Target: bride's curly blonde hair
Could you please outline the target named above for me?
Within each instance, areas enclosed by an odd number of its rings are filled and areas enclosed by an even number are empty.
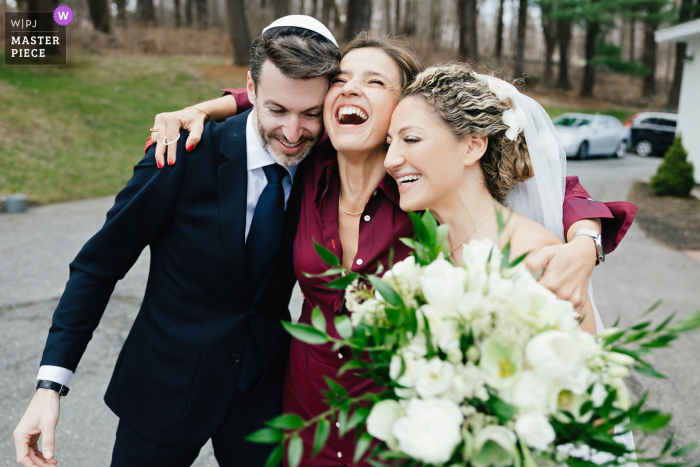
[[[449,63],[430,67],[417,75],[414,81],[403,93],[402,97],[420,97],[436,112],[451,131],[460,140],[468,135],[475,135],[488,138],[488,146],[480,161],[488,189],[492,196],[502,202],[516,183],[526,181],[534,174],[523,132],[519,133],[515,142],[504,136],[509,127],[501,119],[506,110],[515,108],[511,98],[501,101],[485,82],[478,78],[470,66],[460,63]]]

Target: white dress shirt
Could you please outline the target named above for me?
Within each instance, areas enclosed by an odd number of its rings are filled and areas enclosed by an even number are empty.
[[[262,141],[253,122],[253,111],[248,116],[246,128],[247,174],[247,201],[245,234],[246,242],[248,236],[256,205],[267,183],[267,179],[263,167],[277,163],[274,159],[265,149]],[[42,365],[36,379],[41,380],[48,380],[67,386],[73,374],[70,370],[56,366]],[[291,177],[285,177],[282,183],[285,196],[285,208],[291,192],[293,180],[296,173],[297,167],[284,167],[289,173]]]

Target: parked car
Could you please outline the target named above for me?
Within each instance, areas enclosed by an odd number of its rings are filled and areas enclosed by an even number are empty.
[[[626,127],[615,117],[598,114],[566,113],[556,117],[553,121],[556,131],[558,140],[563,147],[567,157],[577,157],[582,160],[590,156],[608,156],[624,158],[631,143],[631,136],[630,129]]]
[[[663,156],[674,141],[678,116],[676,112],[670,111],[646,111],[635,114],[627,120],[626,126],[631,129],[632,139],[632,147],[639,156],[646,157],[653,155]]]

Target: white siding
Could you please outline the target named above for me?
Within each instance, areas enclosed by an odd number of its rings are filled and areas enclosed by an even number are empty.
[[[684,146],[689,155],[689,159],[694,165],[694,174],[696,183],[700,183],[700,35],[695,35],[688,38],[686,54],[694,56],[693,60],[685,62],[679,105],[679,120],[677,130],[682,136]]]

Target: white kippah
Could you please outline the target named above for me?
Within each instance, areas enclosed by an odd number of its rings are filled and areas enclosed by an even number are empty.
[[[313,17],[305,15],[289,15],[278,19],[271,23],[270,25],[263,29],[262,33],[264,33],[271,28],[282,27],[296,27],[306,29],[317,33],[323,36],[330,41],[337,47],[339,47],[335,39],[329,29],[322,23]]]

